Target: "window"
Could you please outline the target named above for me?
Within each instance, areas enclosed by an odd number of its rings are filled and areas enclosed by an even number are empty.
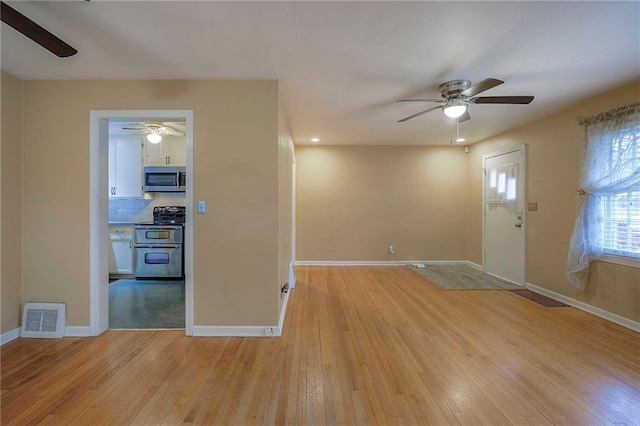
[[[601,260],[640,268],[640,102],[586,118],[578,117],[578,123],[586,129],[585,148],[578,192],[578,208],[567,257],[566,275],[574,291],[585,292],[589,273],[589,265],[592,261]]]
[[[636,257],[640,258],[640,191],[632,191],[603,197],[603,252],[612,255],[620,255],[630,257]]]
[[[603,253],[610,255],[616,255],[629,257],[640,258],[640,187],[636,190],[626,191],[602,195],[601,209],[602,219],[602,240]],[[609,137],[612,148],[606,162],[603,166],[609,172],[616,166],[622,169],[620,175],[630,175],[640,173],[640,125],[622,137]],[[620,157],[626,159],[621,167],[615,164]]]
[[[518,164],[506,164],[490,170],[489,173],[488,185],[486,189],[486,198],[488,203],[513,204],[517,204],[517,190],[518,168]]]

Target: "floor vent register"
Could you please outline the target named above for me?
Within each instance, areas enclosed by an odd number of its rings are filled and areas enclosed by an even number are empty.
[[[64,336],[66,325],[66,305],[63,303],[25,303],[23,312],[21,337],[26,338],[60,338]]]

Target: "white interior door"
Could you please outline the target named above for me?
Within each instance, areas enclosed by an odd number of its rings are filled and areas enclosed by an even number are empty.
[[[512,150],[484,156],[484,189],[483,193],[484,217],[484,262],[483,267],[486,272],[521,285],[525,284],[525,228],[526,224],[525,215],[525,146]]]

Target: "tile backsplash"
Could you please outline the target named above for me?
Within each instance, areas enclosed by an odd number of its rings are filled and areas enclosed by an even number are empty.
[[[184,193],[154,193],[154,199],[119,199],[115,198],[109,200],[109,221],[132,222],[132,223],[153,221],[153,208],[156,206],[185,206],[186,202],[186,198]]]

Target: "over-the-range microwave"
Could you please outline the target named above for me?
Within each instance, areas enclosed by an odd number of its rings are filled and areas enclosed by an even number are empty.
[[[168,166],[147,166],[143,168],[144,182],[144,192],[186,192],[186,167]]]

